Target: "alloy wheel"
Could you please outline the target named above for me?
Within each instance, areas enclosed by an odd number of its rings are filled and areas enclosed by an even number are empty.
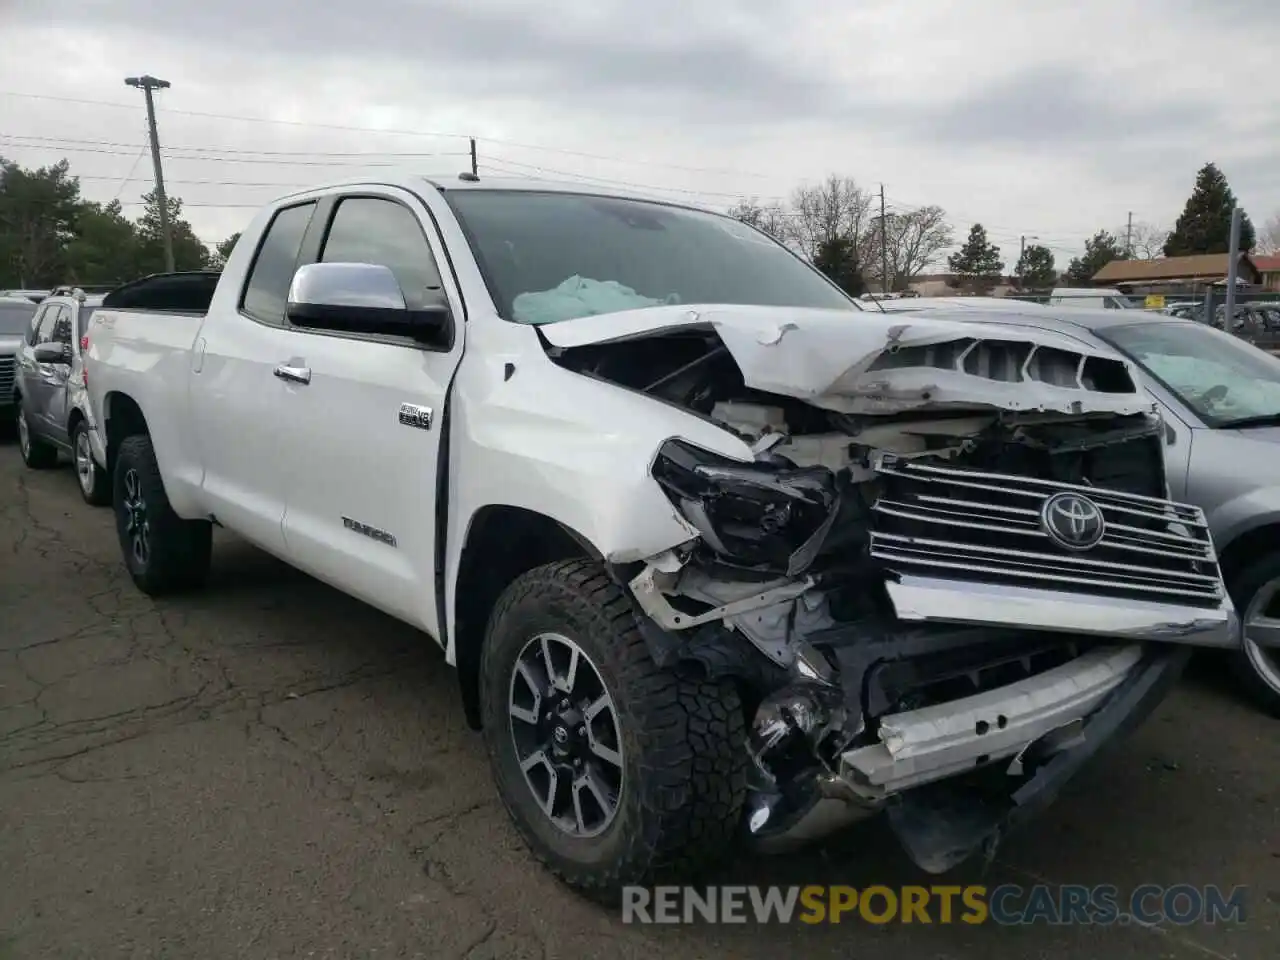
[[[1280,652],[1274,647],[1262,647],[1257,639],[1263,636],[1275,637],[1280,635],[1280,577],[1266,583],[1255,593],[1244,614],[1244,645],[1246,656],[1260,678],[1273,690],[1280,694]]]
[[[121,507],[125,514],[125,532],[129,539],[131,555],[139,566],[145,567],[150,557],[150,527],[147,515],[147,506],[137,471],[129,468],[124,477],[124,497]]]
[[[558,633],[542,633],[527,641],[513,667],[509,690],[508,711],[517,761],[527,784],[542,811],[557,828],[570,836],[586,838],[600,835],[609,827],[618,812],[624,781],[621,729],[615,704],[595,664],[575,642]]]
[[[94,487],[96,468],[92,455],[87,431],[81,429],[76,436],[74,456],[76,469],[80,484],[86,496],[91,495]]]
[[[28,426],[25,417],[25,412],[20,409],[17,416],[16,420],[20,453],[24,459],[28,458],[30,453],[30,435]]]

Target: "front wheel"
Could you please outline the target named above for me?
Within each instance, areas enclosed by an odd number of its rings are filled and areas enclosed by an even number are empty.
[[[1230,591],[1233,601],[1243,617],[1244,649],[1232,655],[1234,672],[1241,684],[1264,710],[1280,718],[1280,647],[1263,647],[1257,641],[1264,633],[1273,637],[1280,634],[1280,554],[1271,554],[1252,563],[1231,578]]]
[[[150,438],[146,436],[132,436],[121,442],[113,474],[112,498],[119,540],[127,567],[135,584],[147,594],[158,596],[198,586],[203,582],[209,570],[212,544],[212,525],[208,521],[184,520],[174,513],[167,498]]]
[[[86,502],[94,506],[102,506],[111,502],[111,486],[110,477],[97,464],[93,456],[88,427],[86,421],[80,420],[72,431],[72,445],[74,453],[74,460],[80,492]]]
[[[480,667],[484,735],[498,791],[520,834],[537,857],[562,881],[594,899],[616,904],[624,886],[689,880],[727,854],[740,826],[746,792],[747,763],[743,709],[734,686],[657,668],[636,628],[630,602],[596,562],[568,561],[536,568],[514,581],[499,599],[490,620]]]

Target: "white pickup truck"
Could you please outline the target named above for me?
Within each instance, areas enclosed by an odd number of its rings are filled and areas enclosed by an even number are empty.
[[[994,842],[1046,801],[1100,747],[1143,719],[1173,684],[1193,646],[1238,646],[1239,628],[1200,509],[1167,500],[1159,421],[1125,360],[1042,331],[864,310],[770,237],[720,214],[575,186],[463,176],[333,184],[279,199],[255,215],[203,310],[98,309],[88,339],[86,381],[103,425],[120,545],[135,583],[152,595],[199,585],[210,564],[212,527],[220,525],[320,579],[423,630],[457,669],[468,720],[483,732],[498,792],[530,849],[559,877],[589,895],[616,900],[623,886],[691,876],[734,848],[781,849],[882,812],[914,861],[941,872]]]

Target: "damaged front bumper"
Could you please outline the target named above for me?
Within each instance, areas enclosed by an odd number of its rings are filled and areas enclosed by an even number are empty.
[[[944,873],[982,849],[992,856],[997,842],[1051,804],[1066,783],[1108,746],[1115,745],[1145,721],[1175,685],[1192,654],[1186,647],[1153,646],[1146,649],[1141,659],[1064,741],[1034,741],[1032,746],[1044,743],[1048,750],[1033,773],[1010,770],[1011,788],[990,793],[975,790],[961,780],[945,780],[904,794],[888,808],[889,823],[913,861],[930,873]]]
[[[859,674],[856,666],[867,661],[846,644],[838,690],[812,670],[798,672],[796,682],[772,694],[757,714],[748,748],[759,765],[748,805],[751,843],[763,852],[779,852],[817,840],[856,821],[883,812],[911,859],[926,872],[942,873],[982,850],[992,851],[1001,837],[1051,801],[1064,783],[1104,745],[1141,723],[1170,690],[1192,653],[1188,647],[1153,644],[1095,646],[1057,666],[974,694],[913,709],[889,710],[859,730],[856,743],[838,748],[817,766],[789,765],[807,747],[822,758],[822,742],[841,724],[848,731],[852,711],[874,709],[882,680],[871,667]],[[905,660],[920,679],[931,672]],[[989,667],[1002,665],[1000,652],[994,649]],[[841,644],[849,638],[828,637],[826,642]]]
[[[746,648],[773,672],[754,685],[761,694],[747,745],[756,772],[748,804],[749,835],[762,850],[785,849],[884,811],[907,851],[923,870],[943,871],[988,845],[1045,802],[1102,744],[1140,722],[1168,691],[1195,646],[1231,648],[1241,645],[1239,619],[1224,586],[1206,521],[1198,508],[1139,494],[884,455],[866,467],[877,497],[859,501],[853,488],[826,483],[815,469],[763,470],[712,462],[674,444],[655,466],[655,476],[701,537],[625,573],[639,609],[641,626],[660,660],[691,655],[717,670],[724,659],[695,652],[707,642]],[[1085,521],[1095,524],[1088,543],[1069,538]]]
[[[856,794],[874,800],[1014,757],[1010,773],[1021,771],[1021,757],[1033,744],[1045,745],[1048,736],[1068,738],[1142,660],[1142,647],[1132,646],[1098,648],[1058,667],[999,688],[965,698],[883,716],[879,720],[879,742],[845,751],[840,757],[839,772]]]

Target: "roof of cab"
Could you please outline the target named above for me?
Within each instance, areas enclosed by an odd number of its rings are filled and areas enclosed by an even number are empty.
[[[446,174],[415,173],[377,174],[326,182],[289,194],[290,198],[338,188],[379,185],[394,186],[409,190],[420,190],[424,183],[440,192],[476,190],[519,192],[549,192],[595,196],[663,203],[711,213],[723,213],[709,206],[700,204],[691,199],[675,199],[618,184],[545,179],[530,177],[492,177],[483,175],[473,178],[469,172]]]

